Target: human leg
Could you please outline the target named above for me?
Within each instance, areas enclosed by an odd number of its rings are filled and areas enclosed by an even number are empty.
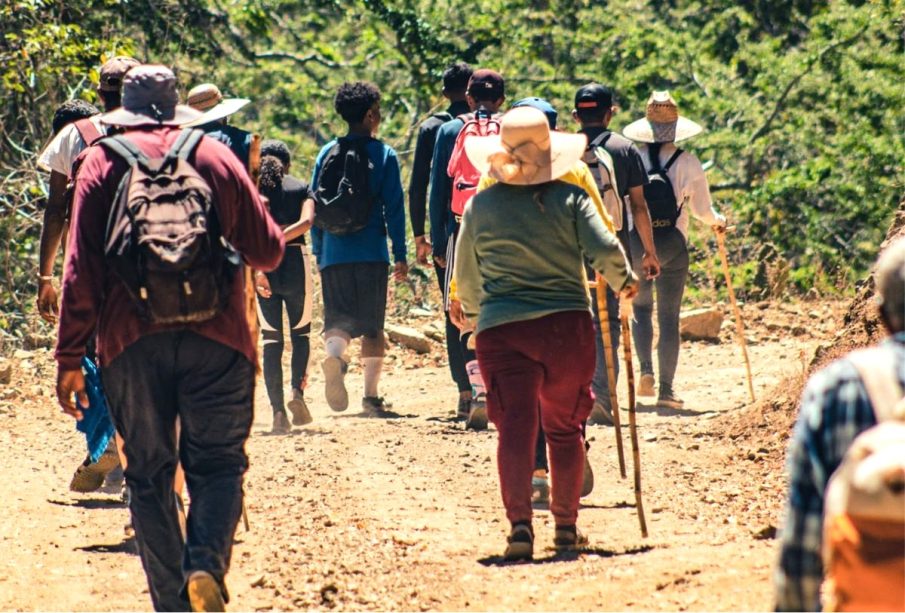
[[[175,373],[181,429],[179,451],[191,499],[187,523],[187,537],[182,568],[186,577],[197,571],[208,572],[223,589],[224,600],[229,600],[223,582],[229,567],[235,530],[241,515],[243,500],[243,476],[249,464],[244,448],[253,420],[254,367],[242,354],[235,350],[190,332],[181,332],[179,340]]]
[[[284,297],[274,292],[270,297],[266,298],[257,295],[257,308],[263,342],[263,371],[265,386],[274,415],[281,412],[285,414],[285,401],[283,387],[283,377],[282,358],[284,347],[283,312]]]
[[[653,359],[652,354],[653,332],[652,316],[653,312],[653,282],[647,279],[642,268],[641,256],[643,249],[636,231],[631,233],[632,253],[637,255],[633,258],[633,269],[639,280],[639,290],[632,302],[633,313],[632,334],[642,376],[653,374]],[[659,257],[660,246],[658,242],[657,247]]]
[[[109,408],[117,431],[123,439],[123,451],[126,458],[125,476],[130,492],[130,510],[140,556],[148,581],[150,596],[156,610],[185,611],[189,604],[181,592],[183,581],[181,565],[183,545],[176,499],[173,493],[177,459],[176,431],[177,397],[173,384],[174,368],[174,333],[161,333],[142,338],[127,348],[103,370]]]
[[[465,362],[460,343],[460,331],[451,321],[448,310],[444,308],[446,345],[450,374],[461,396],[466,396],[469,400],[471,396],[471,388],[465,366]],[[445,281],[446,269],[441,267],[435,263],[434,267],[445,305],[446,288]]]
[[[663,250],[666,256],[665,261],[661,259],[661,274],[657,281],[657,315],[659,328],[658,357],[659,386],[658,395],[664,399],[673,398],[673,383],[678,362],[680,345],[679,324],[681,305],[689,268],[689,261],[686,243],[680,232],[674,231],[668,236],[668,243]]]
[[[293,417],[293,425],[305,425],[313,421],[304,398],[310,352],[310,337],[312,310],[312,284],[307,251],[302,251],[302,265],[293,279],[293,291],[284,297],[290,329],[290,339],[292,347],[291,366],[291,389],[292,397],[287,404]],[[298,290],[303,290],[300,294]]]

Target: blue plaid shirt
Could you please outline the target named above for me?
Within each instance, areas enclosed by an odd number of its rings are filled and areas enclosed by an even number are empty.
[[[834,362],[811,377],[803,393],[798,420],[791,441],[787,461],[790,482],[784,522],[780,535],[781,548],[779,562],[774,576],[777,611],[820,611],[819,591],[823,578],[822,552],[824,493],[828,481],[857,435],[876,424],[875,415],[857,371],[849,360],[843,358]],[[900,384],[905,388],[905,333],[899,333],[883,343],[892,348]]]

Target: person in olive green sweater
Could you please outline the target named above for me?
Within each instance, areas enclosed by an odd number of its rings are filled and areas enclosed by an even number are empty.
[[[503,501],[512,528],[504,557],[509,560],[529,559],[533,554],[531,482],[539,417],[548,439],[553,486],[551,509],[556,525],[554,544],[557,549],[573,549],[588,542],[576,527],[585,451],[581,428],[593,405],[590,387],[595,361],[595,338],[583,268],[586,258],[626,300],[634,296],[638,286],[616,237],[606,229],[585,190],[557,180],[578,162],[585,147],[585,136],[551,132],[544,114],[530,106],[512,109],[503,117],[500,135],[470,138],[465,150],[474,166],[500,182],[476,195],[465,211],[456,251],[455,280],[465,316],[476,323],[477,356],[487,389],[487,414],[499,430],[498,465]]]

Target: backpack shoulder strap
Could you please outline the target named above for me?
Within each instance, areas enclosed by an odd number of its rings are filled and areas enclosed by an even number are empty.
[[[663,167],[663,171],[666,172],[670,169],[675,162],[683,152],[683,149],[677,148],[673,155],[669,159]]]
[[[612,131],[605,131],[589,142],[587,148],[589,149],[593,149],[599,146],[604,147],[612,135]]]
[[[134,143],[121,134],[101,139],[98,143],[126,160],[129,165],[132,166],[139,162],[143,162],[147,160],[146,156],[137,147]]]
[[[898,380],[894,356],[889,348],[881,345],[853,352],[849,356],[849,360],[856,369],[865,388],[878,422],[900,419],[905,419],[902,413],[904,392]]]
[[[198,129],[186,128],[181,131],[179,136],[167,154],[168,158],[187,160],[194,151],[204,136],[204,132]]]
[[[74,126],[77,131],[87,146],[91,146],[99,140],[104,137],[104,135],[89,118],[83,118],[74,122]]]

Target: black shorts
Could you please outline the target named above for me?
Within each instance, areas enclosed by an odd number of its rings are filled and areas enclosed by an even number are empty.
[[[358,263],[330,265],[321,271],[322,289],[324,304],[324,330],[338,329],[347,333],[353,338],[364,336],[373,338],[379,336],[383,331],[385,318],[389,270],[388,264],[384,262],[364,262]]]

